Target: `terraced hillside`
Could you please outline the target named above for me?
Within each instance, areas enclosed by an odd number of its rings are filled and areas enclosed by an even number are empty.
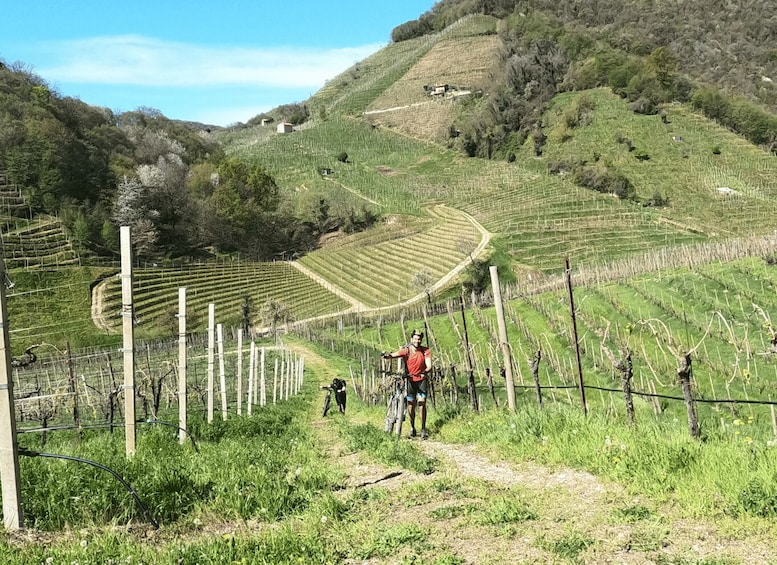
[[[309,100],[315,117],[339,115],[360,116],[367,110],[380,110],[424,100],[423,84],[430,86],[453,77],[455,81],[447,80],[451,84],[477,85],[478,72],[469,72],[470,68],[483,66],[483,60],[478,57],[474,59],[464,58],[456,69],[447,61],[433,74],[413,71],[429,52],[440,50],[440,42],[457,39],[468,42],[470,38],[494,34],[496,30],[496,20],[489,16],[469,15],[436,34],[391,44],[362,61],[357,63],[330,81]],[[411,88],[405,88],[409,77],[420,76],[419,82],[412,82]],[[423,76],[429,76],[425,82]]]
[[[575,264],[600,263],[654,249],[768,233],[777,219],[777,159],[682,104],[668,104],[661,115],[639,115],[607,88],[558,95],[541,120],[547,140],[539,157],[530,137],[516,152],[514,162],[469,158],[446,145],[457,116],[487,103],[472,94],[483,81],[494,80],[499,42],[493,17],[470,16],[434,35],[390,45],[331,81],[309,101],[316,118],[291,135],[252,135],[249,130],[227,139],[227,151],[265,164],[283,188],[306,199],[316,194],[340,205],[372,207],[384,215],[413,214],[438,202],[468,213],[494,235],[494,244],[510,253],[516,272],[528,268],[557,273],[568,256]],[[625,200],[576,185],[565,171],[578,164],[626,176],[637,191],[635,199]],[[441,84],[456,87],[452,93],[438,97],[430,95],[428,87]],[[337,164],[335,156],[345,151],[349,162]],[[331,265],[320,273],[326,277],[341,267]],[[323,166],[333,171],[325,177],[319,174]],[[657,197],[664,205],[650,205]],[[466,87],[471,96],[457,89]]]
[[[459,265],[480,252],[484,237],[475,224],[463,214],[442,206],[430,208],[430,219],[422,223],[404,223],[398,218],[389,218],[381,229],[357,235],[339,243],[311,253],[300,259],[300,263],[342,289],[368,307],[378,307],[407,301],[433,287]]]
[[[3,233],[3,246],[5,261],[7,269],[22,268],[28,269],[45,268],[53,268],[80,264],[80,260],[64,230],[60,221],[54,217],[41,216],[31,220],[14,220],[6,224],[7,229]]]
[[[266,263],[234,263],[189,265],[184,268],[142,268],[134,270],[133,297],[137,322],[141,329],[146,325],[161,325],[165,329],[177,328],[177,322],[171,323],[178,311],[178,288],[187,288],[187,317],[192,329],[202,329],[206,326],[209,304],[214,303],[218,322],[240,324],[243,318],[242,305],[249,299],[249,317],[259,324],[259,313],[268,300],[272,299],[288,311],[290,320],[307,318],[348,308],[349,304],[284,262]],[[120,277],[108,277],[93,290],[93,317],[97,325],[108,330],[119,330],[121,326],[122,297]]]
[[[39,216],[29,220],[30,211],[22,191],[8,177],[5,171],[0,170],[0,225],[5,263],[7,269],[22,268],[28,269],[49,268],[79,264],[79,259],[60,221],[56,218],[49,216]]]
[[[450,127],[455,121],[460,106],[466,98],[480,95],[485,87],[501,71],[498,67],[499,59],[500,39],[495,35],[497,20],[489,16],[478,15],[463,19],[457,26],[433,45],[407,72],[384,91],[367,107],[363,114],[368,121],[377,126],[395,129],[407,135],[442,143],[448,141]]]

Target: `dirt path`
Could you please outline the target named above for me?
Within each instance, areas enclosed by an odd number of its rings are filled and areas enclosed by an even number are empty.
[[[408,440],[439,461],[438,470],[427,476],[369,462],[358,454],[341,454],[335,464],[348,470],[347,489],[382,489],[391,493],[382,504],[380,520],[387,525],[405,523],[411,513],[417,523],[429,531],[435,554],[445,553],[457,556],[466,564],[563,563],[639,564],[660,563],[776,563],[777,543],[751,533],[727,529],[728,525],[680,518],[674,507],[627,494],[619,485],[605,483],[589,473],[571,469],[551,469],[531,463],[514,463],[492,459],[471,445],[457,445],[434,441]],[[466,518],[466,512],[485,512],[490,504],[501,504],[501,500],[520,501],[533,511],[534,517],[502,525],[486,525]],[[401,562],[397,559],[361,561],[360,565]],[[448,486],[448,492],[441,490],[441,485]]]
[[[351,304],[350,308],[344,311],[333,314],[334,316],[355,310],[361,311],[368,310],[367,306],[349,295],[339,288],[334,286],[328,281],[316,273],[312,271],[297,261],[289,261],[288,264],[295,268],[308,277],[312,279],[329,291]],[[326,315],[327,317],[332,315]]]
[[[92,290],[91,305],[91,317],[95,326],[99,329],[105,331],[110,331],[110,328],[104,315],[103,316],[104,294],[106,281],[104,279],[94,286]]]

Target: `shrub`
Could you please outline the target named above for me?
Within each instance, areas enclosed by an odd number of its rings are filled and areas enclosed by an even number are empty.
[[[628,106],[632,112],[639,114],[648,115],[652,115],[657,113],[657,109],[654,103],[650,100],[644,98],[640,98]]]
[[[580,186],[607,194],[613,194],[621,199],[633,199],[636,195],[636,190],[631,182],[626,176],[621,173],[611,171],[605,168],[585,167],[580,167],[574,171],[573,181]]]

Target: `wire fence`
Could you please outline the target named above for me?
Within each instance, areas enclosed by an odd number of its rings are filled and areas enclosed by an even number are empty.
[[[45,432],[69,429],[111,428],[124,426],[124,356],[122,350],[91,349],[78,352],[57,351],[24,366],[14,369],[14,399],[17,433]],[[225,414],[247,413],[268,403],[276,403],[298,392],[297,378],[303,360],[281,343],[257,344],[253,341],[243,343],[228,336],[213,354],[209,354],[207,335],[195,334],[186,338],[186,392],[187,414],[208,415],[208,395],[213,394],[216,411]],[[145,421],[177,418],[179,398],[179,340],[143,343],[134,348],[136,417]]]

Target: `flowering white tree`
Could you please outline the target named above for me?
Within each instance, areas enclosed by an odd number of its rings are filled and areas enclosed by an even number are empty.
[[[158,211],[150,208],[149,203],[148,188],[142,184],[138,178],[124,176],[118,187],[117,197],[111,218],[119,226],[130,226],[136,253],[140,256],[147,256],[153,252],[159,235],[153,221],[160,215]]]

